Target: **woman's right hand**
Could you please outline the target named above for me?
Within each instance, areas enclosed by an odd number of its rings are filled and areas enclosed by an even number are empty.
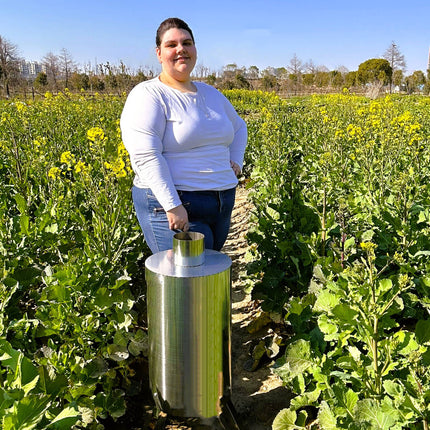
[[[189,230],[188,214],[186,210],[183,205],[181,205],[167,211],[166,212],[169,224],[169,228],[172,230],[178,229],[184,231],[184,232]]]

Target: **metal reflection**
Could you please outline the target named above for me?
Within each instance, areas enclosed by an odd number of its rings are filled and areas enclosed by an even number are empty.
[[[231,395],[231,360],[230,356],[231,332],[231,303],[230,292],[231,276],[230,272],[231,262],[230,258],[219,252],[203,249],[200,244],[190,243],[203,241],[203,235],[185,238],[179,233],[174,239],[173,249],[153,255],[146,260],[146,268],[149,339],[150,345],[149,365],[151,390],[158,407],[168,413],[178,416],[209,418],[220,414],[221,410],[220,402],[222,397]],[[196,266],[196,261],[203,262]]]

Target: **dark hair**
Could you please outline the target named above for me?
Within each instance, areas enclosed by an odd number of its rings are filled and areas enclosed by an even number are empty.
[[[162,22],[159,26],[156,33],[156,46],[159,47],[161,46],[161,41],[164,33],[172,28],[182,29],[188,31],[191,36],[193,43],[195,43],[194,38],[192,31],[188,25],[182,20],[178,18],[168,18]]]

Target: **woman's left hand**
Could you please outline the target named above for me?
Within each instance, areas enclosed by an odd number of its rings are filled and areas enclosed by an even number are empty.
[[[234,161],[230,160],[230,163],[231,167],[233,170],[237,178],[240,175],[241,171],[241,170],[240,166],[236,163]]]

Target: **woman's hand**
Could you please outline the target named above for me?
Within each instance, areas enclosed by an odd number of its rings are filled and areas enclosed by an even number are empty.
[[[188,214],[186,210],[183,205],[181,205],[167,211],[166,212],[169,224],[169,228],[172,230],[178,229],[184,231],[184,232],[189,230]]]
[[[231,167],[233,170],[237,178],[240,175],[241,171],[241,170],[240,166],[236,163],[234,161],[230,160],[230,163]]]

